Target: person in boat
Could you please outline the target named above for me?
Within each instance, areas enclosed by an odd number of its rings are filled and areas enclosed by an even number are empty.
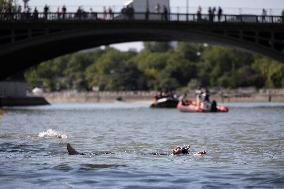
[[[207,88],[203,89],[204,88],[199,88],[199,89],[195,91],[196,97],[196,99],[197,103],[206,102],[210,102],[210,94],[208,89]]]
[[[165,90],[159,90],[155,95],[155,99],[156,101],[163,98],[176,99],[177,97],[174,93],[173,91]]]
[[[210,96],[208,89],[204,88],[206,89],[202,89],[200,96],[201,94],[201,104],[200,104],[203,110],[207,111],[211,111],[211,107]]]
[[[202,109],[206,111],[215,112],[217,111],[217,103],[214,99],[211,103],[210,97],[210,93],[208,89],[207,88],[203,89],[199,88],[200,89],[196,90],[196,96],[197,106],[198,106]]]
[[[182,97],[181,101],[182,103],[182,105],[188,105],[187,94],[186,92]]]
[[[155,95],[155,99],[156,101],[162,98],[162,92],[159,90]]]
[[[210,94],[208,89],[206,88],[204,89],[203,90],[201,95],[202,97],[202,101],[205,102],[210,102]]]
[[[199,89],[195,91],[196,99],[196,103],[199,104],[201,103],[202,93],[202,91],[200,87]]]

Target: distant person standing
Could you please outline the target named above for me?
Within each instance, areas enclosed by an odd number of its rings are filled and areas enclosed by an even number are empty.
[[[134,19],[135,10],[133,6],[134,5],[131,5],[128,7],[129,19],[132,20]]]
[[[49,8],[46,4],[44,7],[44,18],[47,19],[48,17]]]
[[[218,9],[218,22],[222,21],[221,20],[221,19],[223,12],[222,8],[219,6]]]
[[[67,10],[66,6],[64,5],[62,8],[62,13],[63,19],[65,19]]]
[[[262,22],[265,22],[267,14],[267,13],[266,9],[262,9]]]
[[[35,8],[33,14],[34,21],[35,20],[39,19],[38,18],[38,11],[36,7]]]
[[[60,19],[61,17],[61,11],[59,6],[57,9],[57,18]]]
[[[284,23],[284,10],[282,10],[282,23]]]
[[[155,8],[156,12],[156,13],[160,13],[160,4],[158,3]]]
[[[163,8],[163,12],[164,20],[167,21],[168,19],[168,10],[166,6],[164,4]]]
[[[107,18],[107,10],[105,6],[103,8],[103,20],[106,20]]]
[[[92,19],[97,20],[97,12],[94,12],[92,8],[90,8],[90,12],[91,16]]]
[[[198,7],[197,16],[197,21],[201,21],[202,17],[202,10],[201,6]]]
[[[216,7],[213,7],[212,10],[212,23],[215,19]]]
[[[209,7],[208,10],[209,21],[212,22],[213,22],[213,12],[211,7]]]
[[[113,11],[111,7],[108,8],[109,18],[111,20],[113,20],[114,16],[114,15]]]

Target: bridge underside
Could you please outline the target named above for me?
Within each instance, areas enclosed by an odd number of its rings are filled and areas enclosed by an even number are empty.
[[[76,23],[70,22],[65,23],[60,22],[44,23],[36,22],[0,24],[0,59],[4,68],[0,72],[0,79],[4,79],[41,62],[50,59],[69,53],[75,52],[81,50],[116,43],[136,41],[185,41],[218,44],[246,50],[264,55],[284,63],[284,25],[266,24],[254,24],[234,23],[230,24],[216,23],[196,23],[174,22],[157,22],[153,21],[149,22],[134,21],[130,22],[125,21],[93,22]]]

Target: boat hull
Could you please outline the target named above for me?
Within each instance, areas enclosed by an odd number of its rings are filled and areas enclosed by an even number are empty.
[[[215,111],[214,109],[214,111],[210,109],[211,110],[206,110],[201,107],[203,106],[199,106],[194,104],[187,105],[183,105],[180,101],[177,106],[178,110],[182,112],[224,112],[224,113],[229,111],[229,109],[225,106],[217,106]]]
[[[150,107],[153,108],[176,108],[178,104],[179,101],[176,99],[161,99],[157,101],[153,103],[152,103]]]

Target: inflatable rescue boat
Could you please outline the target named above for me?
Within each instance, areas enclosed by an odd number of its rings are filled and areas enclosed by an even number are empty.
[[[229,111],[228,107],[222,105],[218,106],[217,105],[216,101],[208,102],[204,102],[198,103],[194,101],[188,100],[186,100],[186,103],[182,103],[180,100],[177,106],[178,110],[182,112],[227,112]]]

